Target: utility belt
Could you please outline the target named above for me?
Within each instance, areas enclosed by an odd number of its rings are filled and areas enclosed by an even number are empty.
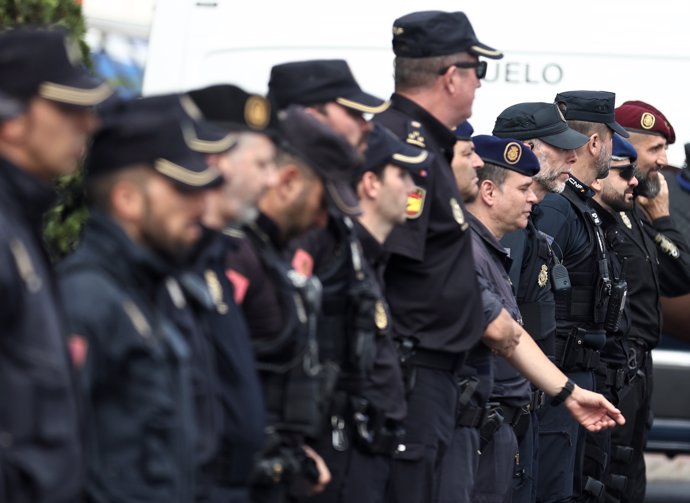
[[[465,360],[466,353],[454,353],[418,347],[418,341],[411,337],[397,337],[396,344],[402,365],[419,366],[452,373],[456,373],[463,367]]]
[[[404,430],[398,422],[385,418],[385,412],[374,405],[366,399],[339,391],[334,396],[330,418],[331,442],[334,449],[338,451],[345,451],[353,445],[364,452],[374,455],[392,456],[397,450],[404,438]]]
[[[586,330],[579,328],[574,328],[570,330],[557,330],[555,344],[555,363],[561,370],[566,372],[597,369],[600,365],[600,350],[605,342],[606,336],[604,330]]]
[[[540,390],[531,391],[530,401],[526,404],[522,406],[516,406],[504,404],[500,405],[505,424],[509,424],[513,429],[518,440],[522,438],[528,430],[531,420],[531,413],[541,409],[545,403],[545,393]]]
[[[630,381],[630,375],[628,370],[626,367],[618,366],[604,366],[595,370],[595,377],[597,382],[597,386],[604,386],[608,389],[618,392],[626,386]]]
[[[637,342],[630,340],[628,343],[627,353],[628,359],[627,365],[629,370],[635,372],[646,367],[647,361],[651,353],[646,344]]]

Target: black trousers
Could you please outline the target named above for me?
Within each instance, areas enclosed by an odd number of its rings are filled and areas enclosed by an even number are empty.
[[[646,488],[646,469],[644,454],[648,432],[651,426],[651,397],[653,389],[652,358],[648,352],[644,364],[621,398],[618,407],[626,419],[625,425],[616,427],[611,431],[612,443],[612,457],[609,471],[611,475],[621,475],[627,477],[627,484],[622,492],[607,487],[608,493],[617,498],[623,503],[644,503]],[[632,458],[621,460],[615,456],[617,446],[632,447]]]
[[[406,432],[405,449],[394,456],[391,472],[391,481],[386,499],[387,503],[437,503],[439,492],[441,468],[453,438],[457,397],[457,390],[454,376],[449,372],[420,367],[416,367],[416,376],[415,385],[408,397],[408,415],[402,425]],[[464,468],[459,465],[454,472],[461,476]]]
[[[518,443],[512,427],[504,423],[494,434],[492,438],[484,448],[479,457],[479,464],[471,498],[472,503],[508,503],[512,502],[513,477],[516,458],[518,451]]]

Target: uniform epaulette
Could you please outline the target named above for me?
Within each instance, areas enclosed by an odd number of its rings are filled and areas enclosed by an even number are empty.
[[[413,120],[407,121],[407,130],[406,143],[413,145],[420,148],[426,148],[425,138],[423,129],[422,125],[419,121]]]
[[[222,233],[227,236],[233,238],[239,239],[243,239],[246,238],[246,233],[242,230],[235,227],[228,227],[224,229],[223,229]]]

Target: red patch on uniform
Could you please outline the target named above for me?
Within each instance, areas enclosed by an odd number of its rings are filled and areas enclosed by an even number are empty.
[[[78,335],[71,335],[68,339],[68,348],[73,366],[77,369],[83,368],[88,354],[88,342],[85,337]]]
[[[243,301],[247,292],[250,282],[248,278],[236,271],[232,269],[227,269],[225,272],[227,278],[229,279],[233,286],[234,292],[234,299],[236,304],[240,305]]]
[[[304,249],[298,248],[295,253],[292,260],[292,266],[294,270],[298,272],[307,277],[309,277],[313,274],[314,261],[313,257],[307,252]]]

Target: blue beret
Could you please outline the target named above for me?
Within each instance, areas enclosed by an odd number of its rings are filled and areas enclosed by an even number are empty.
[[[470,141],[474,132],[474,129],[468,121],[465,121],[459,125],[454,131],[456,136],[458,140]]]
[[[612,158],[615,160],[621,160],[625,158],[629,159],[632,164],[637,158],[637,153],[633,145],[618,134],[614,134],[613,137]]]
[[[481,157],[483,161],[508,169],[512,170],[527,176],[533,176],[539,172],[540,167],[538,159],[532,151],[521,141],[509,138],[501,138],[489,135],[478,135],[473,138],[476,153]]]

